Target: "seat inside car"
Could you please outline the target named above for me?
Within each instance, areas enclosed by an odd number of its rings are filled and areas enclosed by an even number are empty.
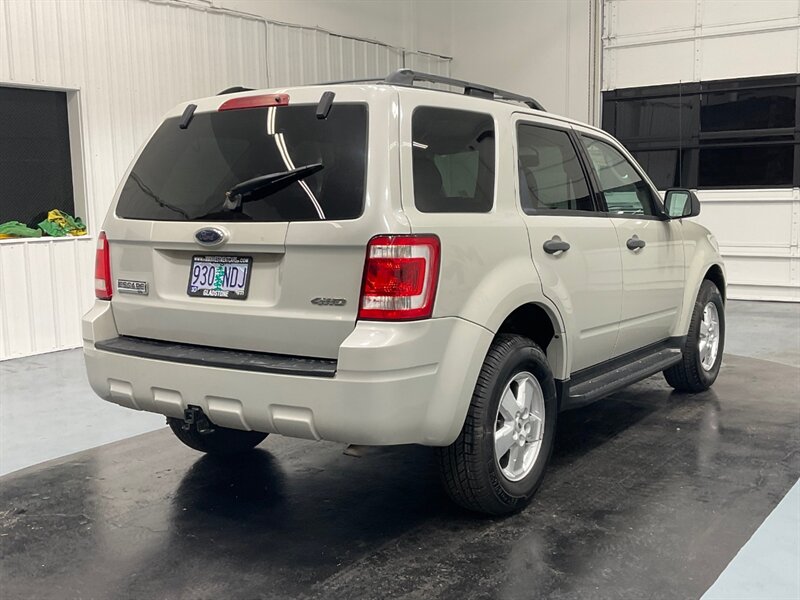
[[[442,210],[443,206],[447,204],[447,199],[444,191],[442,176],[432,157],[428,156],[424,150],[415,147],[413,157],[415,207],[422,212],[432,212]]]
[[[519,162],[520,190],[520,199],[523,210],[534,210],[542,207],[538,197],[538,183],[534,171],[540,164],[538,153],[534,148],[520,149]]]

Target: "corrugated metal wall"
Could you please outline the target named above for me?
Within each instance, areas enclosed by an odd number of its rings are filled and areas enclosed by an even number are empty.
[[[735,299],[800,302],[800,188],[777,189],[703,190],[697,192],[703,208],[697,220],[715,234],[725,261],[728,279],[728,296]]]
[[[3,240],[0,244],[0,314],[0,360],[72,347],[80,343],[80,315],[90,306],[94,296],[91,281],[94,258],[95,240],[89,238],[43,239],[24,241]]]
[[[429,73],[445,76],[450,76],[451,59],[438,56],[422,52],[414,52],[406,51],[404,54],[404,67],[414,70]]]
[[[729,2],[718,0],[685,0],[670,2],[630,2],[618,0],[605,0],[604,11],[602,80],[604,90],[643,86],[800,72],[800,0],[767,0],[744,2]],[[800,189],[703,190],[698,195],[704,207],[698,220],[708,227],[718,239],[728,272],[730,297],[740,299],[800,301]]]
[[[83,164],[85,199],[76,199],[76,205],[84,204],[91,235],[98,231],[120,178],[135,152],[170,107],[189,98],[211,95],[229,86],[265,87],[384,75],[409,60],[418,68],[447,74],[450,59],[405,51],[381,44],[348,38],[314,29],[265,22],[257,18],[200,6],[151,0],[98,1],[0,0],[0,84],[35,86],[68,90],[79,115],[78,161]],[[80,345],[79,318],[92,301],[93,236],[79,239],[52,239],[36,241],[0,240],[0,360]]]
[[[270,80],[273,85],[288,86],[380,76],[402,67],[403,63],[403,51],[396,48],[336,35],[321,30],[271,23],[268,30]]]

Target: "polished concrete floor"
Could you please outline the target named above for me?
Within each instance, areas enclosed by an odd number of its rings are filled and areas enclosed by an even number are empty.
[[[795,600],[800,598],[800,482],[797,482],[738,553],[708,591],[703,595],[702,600],[749,600],[758,599],[781,600]]]
[[[155,414],[129,410],[100,400],[90,388],[86,374],[82,350],[77,349],[0,362],[0,476],[18,469],[164,427],[164,417]]]
[[[697,396],[675,394],[656,376],[594,405],[561,415],[555,454],[543,486],[528,509],[505,520],[482,519],[454,508],[441,493],[430,450],[412,446],[370,451],[361,458],[344,457],[341,446],[273,437],[247,456],[225,461],[201,456],[180,445],[167,430],[159,430],[15,472],[0,479],[0,572],[3,598],[537,598],[699,598],[709,588],[796,481],[800,470],[800,370],[777,362],[728,355],[716,386]]]
[[[727,326],[725,352],[729,354],[764,359],[800,368],[800,303],[759,302],[743,301],[729,301],[726,306]]]

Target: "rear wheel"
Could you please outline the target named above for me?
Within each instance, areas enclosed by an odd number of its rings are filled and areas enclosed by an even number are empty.
[[[554,380],[544,353],[533,341],[522,336],[502,334],[493,342],[479,376],[467,416],[459,437],[449,446],[438,450],[440,467],[446,489],[453,500],[465,508],[494,515],[508,514],[524,507],[540,485],[552,450],[555,431],[557,408]]]
[[[192,449],[202,452],[221,455],[241,453],[252,449],[262,442],[269,434],[253,431],[243,431],[212,425],[209,431],[198,432],[197,423],[192,423],[185,429],[186,423],[180,419],[167,417],[167,422],[172,431],[179,440]]]
[[[666,382],[677,390],[687,392],[700,392],[709,388],[717,378],[721,364],[725,337],[725,317],[723,300],[719,290],[713,282],[704,279],[695,303],[689,330],[682,352],[682,361],[664,371]]]

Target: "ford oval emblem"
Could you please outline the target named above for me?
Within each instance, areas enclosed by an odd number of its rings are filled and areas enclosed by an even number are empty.
[[[194,237],[199,244],[206,246],[214,246],[222,244],[228,237],[227,232],[221,229],[214,227],[207,227],[201,229],[196,232]]]

